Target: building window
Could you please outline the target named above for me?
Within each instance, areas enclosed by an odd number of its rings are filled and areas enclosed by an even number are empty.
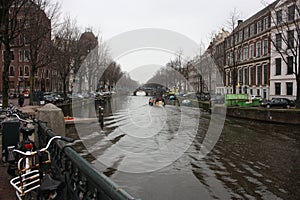
[[[231,53],[227,53],[227,60],[226,58],[227,62],[227,65],[230,65],[230,59],[231,61],[230,54]]]
[[[239,37],[237,33],[235,34],[234,35],[235,43],[236,45],[239,41]]]
[[[287,82],[286,85],[286,95],[293,95],[293,83],[291,82]]]
[[[282,47],[282,37],[281,33],[277,33],[279,34],[276,34],[276,45],[275,43],[276,47],[275,45],[276,49],[276,50],[280,50]]]
[[[255,71],[254,67],[250,67],[250,85],[255,85]]]
[[[266,30],[268,27],[269,26],[269,22],[268,17],[264,17],[263,22],[263,30]]]
[[[282,19],[282,10],[278,10],[277,12],[276,10],[276,18],[277,24],[281,24],[283,22]]]
[[[240,31],[239,34],[239,41],[241,42],[243,39],[243,31]]]
[[[262,67],[259,65],[257,65],[256,68],[256,85],[261,85],[262,84],[261,81],[261,73]]]
[[[233,63],[233,52],[230,52],[230,59],[229,64],[232,65]]]
[[[260,19],[257,23],[257,33],[260,33],[262,29],[261,30],[262,26]]]
[[[253,23],[252,25],[251,23],[250,28],[250,37],[254,36],[254,28],[255,28]]]
[[[225,83],[227,87],[229,84],[229,79],[230,79],[229,75],[229,71],[226,71],[225,74]]]
[[[238,73],[238,80],[241,85],[243,82],[242,78],[243,80],[243,69],[241,68],[239,68]]]
[[[28,62],[30,59],[30,54],[29,50],[24,50],[24,61]]]
[[[242,61],[242,50],[241,46],[238,50],[238,60],[239,62]]]
[[[21,49],[19,52],[19,62],[22,62],[23,58],[23,51]]]
[[[257,42],[256,45],[256,57],[259,58],[261,54],[261,42]]]
[[[29,76],[30,75],[29,68],[30,67],[26,66],[24,68],[24,76]]]
[[[265,64],[263,66],[263,78],[262,76],[263,80],[263,85],[267,85],[268,81],[267,83],[268,79],[268,66],[269,65]]]
[[[294,57],[291,56],[287,57],[287,74],[293,74],[293,58]]]
[[[277,58],[275,59],[276,65],[275,75],[281,75],[281,58]]]
[[[275,95],[281,95],[281,83],[275,83]]]
[[[250,59],[254,57],[254,44],[251,44],[250,47],[250,56],[249,57]]]
[[[247,27],[245,28],[244,29],[244,39],[247,39],[249,36],[249,28]]]
[[[244,46],[244,60],[247,60],[248,58],[248,45],[246,46]]]
[[[288,7],[288,21],[293,21],[295,18],[295,5],[292,5]]]
[[[9,55],[11,60],[14,60],[14,51],[10,51]],[[5,60],[5,56],[7,51],[2,51],[3,59],[4,60]]]
[[[264,56],[268,54],[268,39],[264,39],[263,42],[262,55]]]
[[[19,66],[19,76],[23,76],[23,67],[21,66]]]
[[[245,68],[244,69],[244,83],[245,85],[249,85],[249,71],[247,67]]]
[[[288,48],[293,48],[294,46],[294,30],[289,30],[291,31],[287,31],[288,43]]]
[[[9,76],[14,76],[14,68],[15,67],[11,66],[9,68]]]

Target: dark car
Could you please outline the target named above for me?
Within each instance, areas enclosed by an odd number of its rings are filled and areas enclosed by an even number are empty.
[[[9,92],[9,99],[13,99],[18,97],[16,93],[11,92],[10,94]]]
[[[295,102],[286,98],[274,98],[270,101],[262,102],[260,105],[264,107],[270,108],[271,107],[279,107],[288,108],[293,107],[295,106]]]
[[[81,94],[73,93],[69,94],[67,94],[67,101],[70,102],[74,101],[81,100],[84,98]]]
[[[64,100],[59,94],[53,93],[44,93],[43,100],[47,103],[62,103]]]

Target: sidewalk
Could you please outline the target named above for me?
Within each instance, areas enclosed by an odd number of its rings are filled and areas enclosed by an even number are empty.
[[[9,182],[11,178],[7,173],[7,164],[2,162],[2,133],[0,136],[0,146],[1,150],[0,161],[0,200],[15,200],[16,198],[15,192],[13,188],[10,184]]]
[[[0,131],[0,152],[1,150],[0,157],[0,200],[15,200],[16,198],[15,191],[11,185],[10,184],[10,179],[13,177],[10,177],[7,173],[7,163],[3,163],[2,160],[2,134]],[[13,103],[14,105],[18,105],[18,99],[9,99],[9,102]],[[25,99],[25,104],[23,105],[28,105],[29,103],[29,99]]]

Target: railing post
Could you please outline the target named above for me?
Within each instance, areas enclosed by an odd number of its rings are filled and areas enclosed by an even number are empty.
[[[99,106],[99,122],[102,129],[103,129],[104,125],[104,110],[102,106]]]

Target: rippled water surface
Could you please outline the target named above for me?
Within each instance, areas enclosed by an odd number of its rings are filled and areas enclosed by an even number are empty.
[[[143,199],[257,199],[300,199],[300,126],[264,123],[230,118],[226,119],[221,136],[211,152],[203,158],[200,153],[203,141],[209,126],[211,118],[209,114],[194,108],[169,106],[163,107],[154,107],[148,106],[148,97],[114,97],[110,105],[106,105],[105,122],[105,129],[101,129],[98,123],[82,124],[75,126],[85,148],[79,142],[76,146],[77,150],[93,164],[98,170],[103,172],[116,182],[123,188],[135,197]],[[80,108],[74,111],[74,115],[82,117],[96,117],[94,105]]]

